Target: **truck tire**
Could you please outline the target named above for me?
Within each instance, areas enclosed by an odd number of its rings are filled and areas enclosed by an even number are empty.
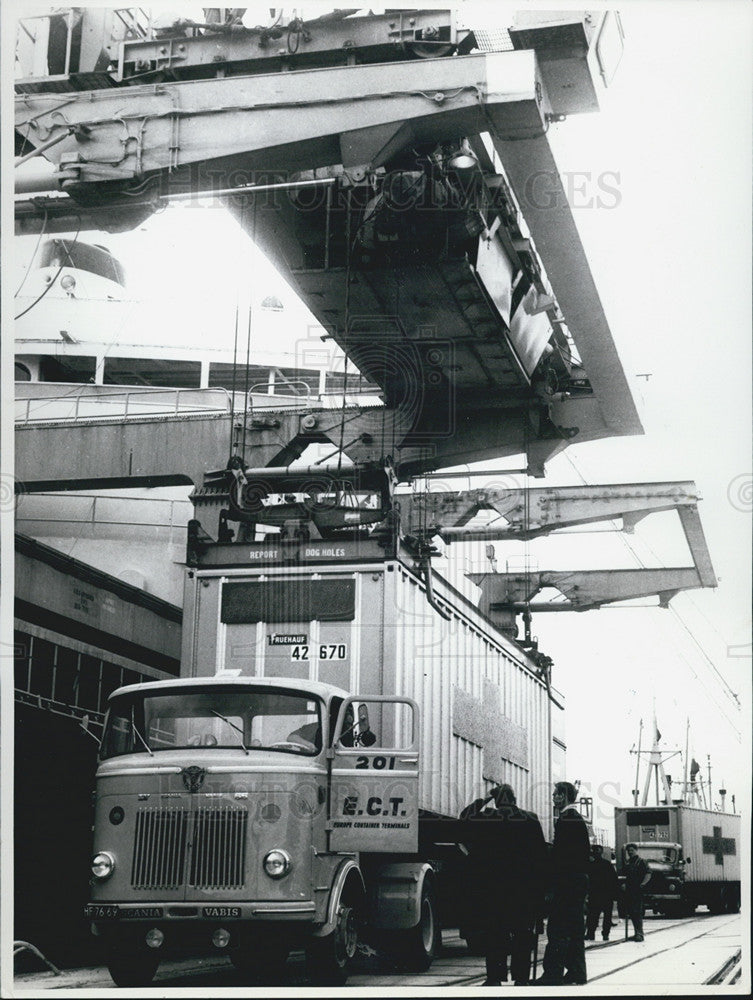
[[[358,916],[355,907],[346,900],[340,901],[334,930],[324,937],[311,938],[306,947],[306,960],[308,976],[315,985],[324,986],[343,986],[346,982],[358,949]]]
[[[726,912],[727,904],[727,898],[724,886],[723,887],[707,898],[706,903],[709,912],[713,915],[719,915]]]
[[[726,903],[726,912],[734,914],[740,912],[740,893],[739,889],[734,888],[727,891],[728,893]]]
[[[155,949],[125,945],[121,943],[113,943],[108,947],[107,962],[107,967],[111,977],[116,986],[127,988],[146,987],[152,983],[160,962],[160,956]]]
[[[441,939],[441,931],[439,925],[436,900],[433,888],[425,881],[422,889],[419,920],[415,926],[407,930],[389,933],[382,938],[382,947],[396,965],[404,970],[412,972],[422,972],[428,970],[437,954]]]

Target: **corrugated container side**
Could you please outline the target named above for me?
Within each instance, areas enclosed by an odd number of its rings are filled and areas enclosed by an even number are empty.
[[[474,608],[462,605],[435,576],[435,596],[452,615],[446,621],[429,605],[423,585],[399,564],[387,575],[394,605],[393,623],[400,633],[396,645],[396,692],[415,698],[421,706],[423,719],[421,808],[437,813],[455,817],[463,807],[498,781],[508,781],[516,791],[520,806],[537,812],[548,836],[551,832],[550,709],[545,687],[524,664],[524,654],[497,634]]]
[[[686,857],[691,857],[691,864],[687,866],[687,880],[699,882],[740,880],[741,821],[738,815],[707,810],[684,808],[680,812],[681,839]],[[730,852],[734,840],[734,853]]]

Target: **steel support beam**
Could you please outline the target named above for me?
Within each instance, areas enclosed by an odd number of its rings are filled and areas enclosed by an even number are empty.
[[[361,465],[382,466],[385,459],[391,460],[400,480],[445,466],[523,453],[526,444],[522,414],[516,411],[478,412],[474,423],[453,427],[453,433],[412,435],[410,412],[379,407],[363,408],[349,406],[344,409],[255,409],[248,417],[245,435],[242,429],[242,416],[224,413],[76,420],[26,422],[16,424],[16,476],[20,489],[27,492],[59,489],[112,488],[133,485],[201,484],[205,472],[218,468],[231,453],[230,440],[240,441],[246,465],[257,467],[268,465],[285,466],[296,460],[310,443],[331,444],[330,461],[342,451],[345,459]],[[555,450],[561,443],[556,439],[542,442]]]
[[[533,50],[422,60],[419,88],[415,63],[407,62],[343,67],[107,89],[67,94],[19,94],[16,99],[16,126],[35,149],[73,126],[76,132],[45,152],[48,159],[61,169],[76,169],[79,184],[132,179],[199,164],[210,167],[202,177],[192,176],[207,189],[227,186],[229,170],[276,169],[292,172],[342,163],[345,168],[376,168],[408,141],[437,141],[488,130],[491,121],[507,137],[541,131],[546,107],[541,107],[541,85]],[[397,130],[404,136],[395,147]]]
[[[398,496],[403,527],[412,534],[438,535],[446,542],[480,540],[528,540],[560,529],[622,518],[622,529],[632,533],[635,524],[652,513],[677,509],[693,562],[693,568],[651,570],[545,571],[520,574],[498,573],[471,573],[468,577],[482,588],[482,608],[507,628],[517,612],[554,611],[598,609],[602,604],[656,595],[664,607],[678,591],[718,585],[697,509],[699,494],[693,481],[676,482],[524,489],[482,489],[452,492],[437,492]],[[467,525],[482,509],[496,512],[505,522],[475,528]],[[558,589],[568,600],[531,603],[537,594],[545,588]]]
[[[468,491],[418,493],[400,497],[403,522],[410,530],[438,534],[445,541],[530,539],[560,529],[621,518],[625,532],[631,533],[636,523],[651,513],[676,509],[687,519],[700,497],[693,481],[623,484],[568,487],[501,489],[482,488]],[[482,527],[468,527],[469,522],[482,510],[494,511],[504,519]],[[696,513],[695,534],[701,528]]]
[[[357,56],[358,63],[407,59],[414,50],[423,55],[442,55],[461,46],[468,48],[474,43],[469,30],[456,27],[454,13],[448,10],[397,10],[388,14],[346,19],[347,11],[333,13],[339,19],[325,18],[302,21],[286,19],[277,29],[216,25],[206,25],[204,33],[192,36],[124,41],[114,79],[120,80],[150,72],[178,79],[202,72],[213,75],[219,72],[244,73],[282,69],[298,69],[303,66],[344,65]]]
[[[641,433],[642,429],[618,353],[612,339],[607,319],[581,242],[561,176],[544,130],[529,137],[506,138],[501,122],[495,122],[491,141],[504,166],[539,254],[544,262],[551,287],[577,345],[577,349],[597,398],[608,398],[612,401],[608,411],[604,411],[607,428],[600,436],[597,432],[588,435],[590,439],[621,434]],[[560,400],[552,404],[552,420],[557,425],[568,426],[569,400]],[[495,111],[489,113],[494,120]]]
[[[493,616],[495,612],[552,612],[593,610],[609,603],[658,596],[661,607],[667,607],[670,600],[680,591],[704,587],[696,568],[685,568],[595,570],[583,571],[541,571],[524,574],[493,573],[473,573],[468,575],[471,580],[481,587],[483,595],[482,607]],[[566,600],[532,603],[537,594],[548,587],[558,590]]]

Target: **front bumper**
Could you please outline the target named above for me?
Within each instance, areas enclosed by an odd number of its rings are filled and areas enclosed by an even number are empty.
[[[156,903],[88,903],[84,908],[84,917],[96,923],[111,924],[123,922],[154,921],[174,922],[237,921],[257,921],[280,920],[313,921],[316,908],[313,901],[296,901],[287,902],[249,902],[238,904],[209,903],[205,904],[176,903],[172,904]]]

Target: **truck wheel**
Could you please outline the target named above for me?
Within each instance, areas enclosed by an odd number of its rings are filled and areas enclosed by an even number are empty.
[[[153,980],[160,962],[160,957],[156,950],[112,944],[108,950],[107,967],[111,977],[116,986],[133,988],[148,986]]]
[[[388,934],[383,940],[385,950],[400,968],[412,972],[424,972],[430,967],[437,953],[441,934],[438,921],[435,896],[431,887],[424,882],[422,890],[419,921],[413,928]]]
[[[723,888],[706,901],[707,908],[712,915],[719,915],[726,912],[727,904],[726,894]]]
[[[354,907],[345,902],[341,902],[338,908],[336,925],[333,931],[324,937],[310,939],[306,949],[306,961],[309,978],[317,985],[328,986],[340,986],[346,983],[358,946],[357,914]]]

